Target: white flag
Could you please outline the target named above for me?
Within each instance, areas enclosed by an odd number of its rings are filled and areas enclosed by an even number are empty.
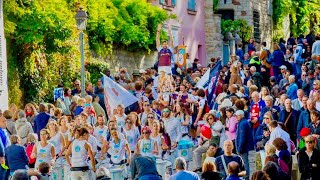
[[[104,83],[104,91],[105,103],[107,110],[108,115],[111,115],[113,110],[120,104],[124,105],[125,108],[133,104],[138,101],[138,99],[124,88],[120,85],[105,75],[103,75]]]
[[[205,89],[207,88],[209,84],[210,70],[209,68],[206,72],[197,83],[196,86],[197,87],[201,89]]]

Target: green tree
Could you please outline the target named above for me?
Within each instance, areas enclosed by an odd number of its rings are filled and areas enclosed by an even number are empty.
[[[79,33],[76,27],[76,23],[74,18],[75,12],[79,5],[77,0],[29,0],[9,1],[4,1],[5,34],[7,39],[8,58],[9,90],[10,102],[22,105],[26,102],[40,102],[45,101],[50,103],[53,99],[53,89],[60,84],[70,87],[73,80],[80,77]],[[121,48],[125,48],[131,51],[147,51],[155,46],[155,34],[157,26],[168,18],[166,11],[152,5],[144,0],[82,0],[80,3],[88,12],[89,16],[85,40],[86,58],[88,81],[95,81],[106,68],[106,62],[92,58],[91,51],[95,54],[102,55],[106,53],[110,53],[113,47]]]

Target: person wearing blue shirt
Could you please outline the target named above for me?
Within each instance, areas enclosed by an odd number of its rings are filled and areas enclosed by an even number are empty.
[[[237,46],[236,55],[239,56],[240,60],[240,62],[242,62],[243,64],[244,60],[244,53],[242,49],[242,43],[239,43]]]
[[[187,166],[187,164],[184,158],[182,157],[178,157],[175,161],[175,167],[177,172],[169,178],[171,179],[169,180],[200,180],[200,178],[198,174],[194,172],[188,171],[186,170]]]
[[[29,161],[28,157],[27,157],[25,148],[23,146],[19,145],[21,142],[21,141],[20,137],[16,135],[13,135],[10,137],[11,145],[6,148],[5,151],[6,163],[9,167],[10,169],[10,174],[13,174],[16,170],[21,169],[27,169],[27,168]]]
[[[303,52],[303,43],[301,39],[300,38],[297,46],[295,50],[294,49],[294,54],[293,54],[295,62],[296,72],[296,74],[301,74],[301,67],[304,62],[304,60],[302,56]]]
[[[302,128],[307,127],[310,123],[311,122],[310,113],[311,112],[315,110],[315,102],[313,100],[309,99],[308,101],[307,99],[307,109],[301,112],[299,118],[297,128],[297,135],[298,139],[302,137],[300,137],[300,132]]]
[[[240,155],[244,162],[246,171],[247,172],[246,175],[245,179],[248,180],[249,180],[250,171],[249,160],[249,151],[254,150],[253,139],[252,131],[248,122],[247,119],[244,118],[244,112],[241,110],[237,110],[235,114],[236,118],[237,118],[238,122],[236,133],[236,141],[235,141],[237,153]]]
[[[297,94],[298,88],[297,84],[295,82],[295,77],[294,75],[290,75],[289,78],[289,84],[290,84],[287,90],[287,94],[290,99],[293,100],[297,98]]]
[[[7,142],[7,136],[5,132],[6,126],[6,120],[5,118],[1,116],[0,119],[0,134],[1,138],[0,143],[0,164],[5,164],[5,147],[11,143]],[[0,179],[5,179],[7,170],[0,166]]]
[[[265,97],[265,102],[266,106],[263,108],[262,109],[260,113],[260,118],[259,116],[260,124],[263,120],[264,114],[269,111],[272,113],[272,116],[274,120],[278,120],[279,119],[279,115],[280,109],[278,106],[274,106],[273,104],[273,100],[272,96],[269,95]]]
[[[47,113],[47,109],[48,109],[47,105],[41,103],[39,106],[39,112],[40,112],[39,114],[35,116],[34,123],[34,132],[36,132],[37,133],[39,138],[40,138],[40,131],[44,128],[45,128],[51,116],[51,115]]]

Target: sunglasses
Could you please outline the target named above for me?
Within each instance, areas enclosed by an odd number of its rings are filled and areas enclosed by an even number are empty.
[[[141,134],[149,134],[149,132],[144,132]]]
[[[147,117],[153,119],[155,117],[151,116],[149,117]]]
[[[146,105],[143,105],[147,107],[151,105],[149,104],[145,104]]]
[[[164,110],[161,112],[165,113],[169,113],[171,111],[169,110]]]
[[[213,120],[215,118],[210,117],[212,118],[208,118],[209,120]]]
[[[76,84],[74,85],[79,86],[81,84]]]
[[[311,144],[313,144],[313,141],[306,141],[306,143]]]

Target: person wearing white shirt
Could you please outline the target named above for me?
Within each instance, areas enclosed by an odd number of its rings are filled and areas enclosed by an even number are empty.
[[[172,148],[173,149],[175,149],[177,146],[177,144],[181,138],[182,133],[181,132],[181,128],[179,120],[175,119],[177,118],[172,117],[171,112],[169,108],[164,108],[162,112],[163,116],[164,127],[165,127],[167,133],[169,134],[171,142]]]
[[[293,100],[292,101],[292,108],[298,111],[303,107],[302,99],[304,95],[304,91],[302,89],[298,89],[297,93],[297,97],[299,97]]]
[[[312,48],[312,54],[316,54],[317,56],[318,61],[320,58],[320,35],[317,35],[316,38],[316,42],[313,43]]]
[[[125,120],[127,116],[125,115],[124,111],[125,107],[121,104],[120,103],[117,107],[116,112],[117,110],[117,114],[115,116],[116,119],[119,127],[123,128],[125,125]]]
[[[283,139],[286,143],[288,147],[288,151],[291,152],[291,146],[290,139],[290,135],[279,126],[278,127],[278,122],[274,120],[272,121],[268,124],[268,125],[270,132],[271,130],[270,138],[268,142],[268,144],[272,144],[274,140],[274,139],[279,138]]]
[[[148,115],[149,113],[153,113],[149,101],[144,101],[143,104],[143,112],[139,114],[139,116],[142,126],[145,126],[145,124],[148,119]],[[155,114],[154,112],[154,117],[157,118],[156,112]]]

